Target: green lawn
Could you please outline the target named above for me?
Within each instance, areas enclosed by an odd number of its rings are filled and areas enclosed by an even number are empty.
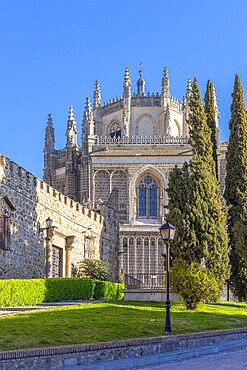
[[[63,308],[50,309],[43,311],[27,312],[16,315],[4,316],[0,318],[0,350],[7,350],[38,347],[78,344],[106,341],[114,341],[132,338],[159,336],[163,335],[163,331],[165,316],[165,308],[164,303],[156,302],[128,302],[120,301],[86,304]],[[173,334],[177,334],[211,330],[247,327],[247,303],[232,303],[207,304],[202,305],[195,311],[186,310],[181,303],[173,303],[171,307],[171,314]]]

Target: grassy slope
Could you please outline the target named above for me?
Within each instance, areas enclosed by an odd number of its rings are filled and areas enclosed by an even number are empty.
[[[38,347],[88,343],[106,341],[114,341],[132,338],[156,336],[163,335],[165,312],[164,303],[156,302],[106,302],[102,303],[86,304],[79,306],[24,313],[16,315],[4,316],[0,318],[0,350],[7,350]],[[247,327],[247,304],[241,303],[229,303],[207,304],[201,305],[197,311],[190,311],[185,309],[182,303],[173,303],[171,311],[173,334],[177,334],[211,330]]]

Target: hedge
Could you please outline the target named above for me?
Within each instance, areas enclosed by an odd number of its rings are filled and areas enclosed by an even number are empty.
[[[44,302],[51,302],[65,300],[88,300],[92,298],[94,293],[94,284],[95,286],[94,280],[87,278],[53,278],[49,279],[44,279],[45,283],[45,293]]]
[[[122,293],[121,289],[125,289],[123,284],[113,283],[105,281],[95,281],[94,294],[93,298],[97,299],[98,300],[108,300],[119,299],[123,299],[124,294]]]
[[[33,306],[45,302],[54,302],[64,300],[88,300],[94,298],[99,300],[102,299],[123,299],[123,294],[121,291],[124,285],[115,283],[97,281],[87,278],[53,278],[49,279],[22,279],[0,280],[0,307],[21,306],[26,306],[24,305]]]

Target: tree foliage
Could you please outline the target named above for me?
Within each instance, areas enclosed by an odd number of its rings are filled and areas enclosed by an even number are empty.
[[[217,121],[216,100],[215,91],[213,83],[209,80],[208,79],[206,91],[204,99],[205,106],[204,106],[206,114],[207,124],[210,129],[211,140],[212,144],[212,149],[213,153],[212,153],[215,164],[216,175],[218,179],[218,167],[217,146]]]
[[[231,118],[229,124],[230,134],[227,154],[226,177],[225,184],[226,182],[225,192],[224,196],[229,206],[228,229],[230,239],[231,251],[231,263],[232,267],[231,282],[234,291],[238,298],[246,300],[247,282],[247,251],[246,237],[247,233],[246,227],[247,223],[247,122],[246,109],[244,101],[244,95],[240,79],[236,74],[232,96],[231,113]]]
[[[87,277],[95,280],[99,280],[104,281],[108,279],[108,269],[106,265],[103,261],[99,260],[97,260],[83,259],[78,265],[77,277]]]
[[[190,143],[192,147],[193,156],[189,164],[185,163],[181,169],[175,168],[170,174],[168,191],[169,201],[168,208],[170,221],[176,226],[177,230],[176,236],[174,241],[172,254],[175,259],[181,258],[189,263],[196,262],[200,264],[201,259],[204,258],[207,269],[213,273],[219,283],[223,283],[229,277],[229,272],[228,239],[226,229],[226,213],[222,205],[213,156],[210,129],[207,124],[205,111],[201,101],[199,88],[196,79],[192,87],[192,92],[190,102]]]
[[[185,302],[187,309],[196,309],[200,302],[214,302],[219,300],[220,292],[219,285],[212,273],[210,273],[207,269],[203,268],[198,264],[193,262],[189,265],[184,262],[178,260],[173,266],[171,271],[172,283],[173,291],[181,295],[181,296]]]

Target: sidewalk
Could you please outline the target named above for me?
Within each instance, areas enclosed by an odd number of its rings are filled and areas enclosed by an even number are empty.
[[[208,366],[203,361],[204,356],[220,354],[221,353],[227,353],[227,351],[243,349],[247,350],[247,338],[239,340],[236,340],[220,343],[216,345],[195,347],[187,349],[177,350],[155,355],[144,356],[125,359],[102,362],[91,364],[62,367],[57,367],[53,370],[135,370],[154,369],[161,370],[163,369],[162,365],[169,365],[169,368],[176,369],[191,369],[190,364],[185,363],[185,361],[202,357],[202,364],[200,364],[200,369],[208,369]],[[230,370],[240,369],[239,366],[233,367],[233,360],[230,365],[226,363],[226,367],[221,367],[221,369],[232,369]],[[219,368],[219,364],[215,361],[213,369]],[[246,369],[246,362],[242,368],[241,369]],[[245,358],[247,357],[246,353],[244,353]],[[168,367],[164,367],[166,370]]]
[[[22,312],[32,311],[49,309],[54,308],[64,307],[73,305],[77,305],[89,303],[95,303],[100,301],[92,300],[63,300],[65,301],[55,302],[45,302],[35,306],[27,306],[7,307],[0,307],[0,316],[2,316],[21,313]]]

